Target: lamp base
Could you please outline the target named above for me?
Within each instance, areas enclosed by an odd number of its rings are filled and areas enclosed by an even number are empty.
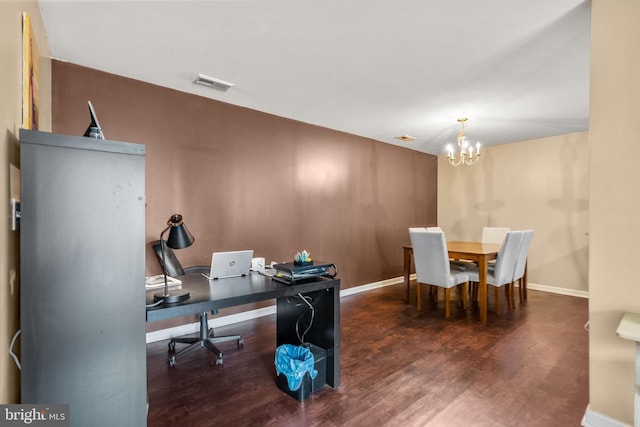
[[[164,291],[154,294],[154,301],[162,300],[168,304],[181,302],[186,300],[190,298],[190,294],[187,290],[177,289],[171,289],[165,295]]]

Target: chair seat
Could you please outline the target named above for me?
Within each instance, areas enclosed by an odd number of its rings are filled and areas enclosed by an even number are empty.
[[[447,285],[436,285],[439,286],[449,288],[460,284],[466,282],[470,280],[468,275],[466,272],[460,271],[451,271],[450,273],[450,277],[449,281]]]
[[[465,271],[470,269],[477,268],[477,265],[473,262],[471,261],[453,260],[451,261],[450,262],[450,266],[452,270],[461,271]]]
[[[455,260],[451,260],[450,263],[451,268],[456,270],[463,271],[469,269],[477,269],[477,265],[474,261]],[[496,260],[490,260],[487,264],[490,269],[495,267]]]
[[[477,266],[473,266],[465,270],[469,278],[469,281],[474,282],[479,282],[479,272]],[[488,267],[487,274],[487,284],[494,286],[502,286],[507,283],[496,284],[494,273],[495,271],[495,267]]]

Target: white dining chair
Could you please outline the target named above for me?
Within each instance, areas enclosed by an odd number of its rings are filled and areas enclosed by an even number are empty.
[[[451,288],[468,283],[468,275],[464,272],[451,269],[448,254],[445,237],[443,231],[423,231],[415,230],[410,232],[410,236],[413,249],[414,258],[417,280],[417,309],[422,311],[422,295],[421,288],[423,284],[444,288],[445,292],[445,315],[448,319],[451,315],[450,305],[451,295]],[[466,295],[467,293],[465,289],[458,289],[458,294],[461,299],[463,307],[467,308]]]
[[[468,261],[454,260],[450,260],[450,267],[457,270],[464,271],[466,268]],[[427,232],[428,231],[444,231],[438,226],[432,226],[430,227],[426,227]],[[446,240],[446,235],[445,237],[445,242]]]
[[[503,244],[504,239],[506,234],[511,229],[508,227],[483,227],[481,241],[483,243]]]
[[[518,256],[516,262],[514,271],[513,282],[518,284],[520,302],[526,301],[526,282],[524,279],[526,268],[528,253],[533,236],[534,230],[523,230],[522,233],[523,233],[518,252]]]
[[[409,232],[414,231],[442,231],[440,227],[434,226],[430,226],[432,227],[409,227]]]
[[[504,241],[506,233],[510,231],[510,227],[487,227],[483,227],[481,239],[481,243],[497,244],[501,245]],[[477,301],[477,282],[471,281],[470,287],[473,301]],[[489,269],[495,267],[496,260],[492,260],[488,262]],[[468,263],[465,262],[464,267],[468,267]]]
[[[494,287],[494,294],[496,314],[500,315],[499,287],[505,286],[507,297],[507,303],[509,308],[515,308],[511,295],[513,294],[513,278],[521,240],[523,235],[522,231],[508,231],[505,235],[504,241],[497,255],[495,266],[488,269],[487,276],[487,284]],[[479,272],[477,266],[469,268],[465,271],[468,275],[469,281],[479,283]]]
[[[510,232],[510,227],[483,227],[481,242],[484,243],[499,244],[500,246],[503,242],[506,234],[509,230]],[[488,264],[492,267],[495,263],[495,261],[492,261]]]

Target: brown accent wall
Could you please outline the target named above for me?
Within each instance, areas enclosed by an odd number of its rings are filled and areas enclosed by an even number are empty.
[[[297,250],[309,250],[314,259],[337,263],[343,289],[402,275],[402,245],[409,243],[407,227],[436,224],[437,157],[348,134],[291,120],[63,62],[53,61],[52,121],[54,133],[81,135],[89,124],[87,101],[91,99],[107,139],[146,144],[147,208],[147,243],[157,240],[171,213],[181,213],[196,240],[193,246],[176,252],[183,265],[209,265],[212,251],[254,249],[255,256],[264,256],[267,261],[290,261]],[[149,247],[147,258],[147,274],[157,274],[161,271]]]

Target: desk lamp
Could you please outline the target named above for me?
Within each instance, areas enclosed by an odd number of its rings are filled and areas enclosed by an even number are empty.
[[[168,287],[165,256],[165,245],[175,249],[180,249],[188,247],[192,245],[195,239],[186,227],[183,221],[182,216],[178,214],[173,214],[167,222],[167,226],[162,232],[160,236],[162,263],[164,278],[164,291],[154,294],[154,301],[162,300],[166,303],[176,303],[189,299],[190,296],[188,291],[180,289],[175,289],[169,290]],[[167,241],[163,240],[164,234],[169,230],[169,235]]]

